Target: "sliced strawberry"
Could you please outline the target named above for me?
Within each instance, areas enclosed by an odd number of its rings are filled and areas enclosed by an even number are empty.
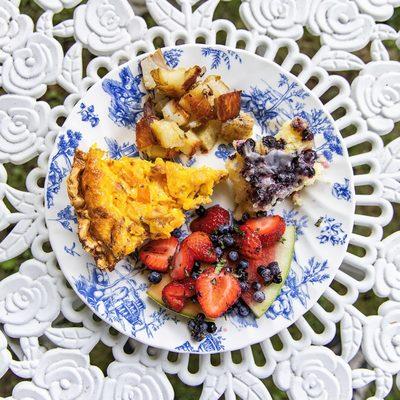
[[[217,257],[212,243],[208,235],[204,232],[196,231],[189,235],[185,240],[189,248],[192,252],[195,260],[203,261],[209,263],[213,263],[217,261]]]
[[[195,284],[196,280],[192,278],[187,278],[180,282],[181,283],[184,285],[185,289],[185,296],[188,298],[195,296],[196,292],[195,288]]]
[[[139,252],[139,258],[147,268],[157,271],[162,272],[166,272],[168,269],[169,263],[175,252],[179,242],[177,238],[172,237],[167,239],[163,239],[153,240],[146,244]]]
[[[210,318],[215,318],[219,317],[231,307],[237,300],[241,294],[241,290],[239,282],[233,275],[224,271],[220,273],[216,273],[213,267],[207,269],[200,275],[196,281],[196,286],[197,298],[206,316]]]
[[[250,258],[257,258],[261,255],[262,247],[260,236],[248,227],[243,224],[240,228],[243,234],[237,234],[236,241],[238,245],[239,251],[243,256]]]
[[[197,231],[201,231],[210,234],[219,227],[223,225],[229,224],[230,220],[230,215],[228,211],[218,205],[216,205],[207,209],[204,215],[193,220],[190,225],[190,228],[193,232]]]
[[[186,303],[187,298],[185,285],[179,282],[175,282],[173,281],[168,284],[163,288],[162,293],[162,299],[166,306],[174,311],[179,312],[183,309]]]
[[[261,241],[264,246],[269,246],[277,242],[283,235],[286,229],[286,225],[284,220],[281,216],[275,215],[277,216],[270,216],[250,219],[243,225],[249,228],[260,236]]]
[[[194,263],[194,258],[193,254],[187,245],[185,241],[183,241],[179,249],[175,254],[174,258],[172,260],[171,264],[172,270],[170,271],[170,275],[173,280],[182,280],[190,276]]]

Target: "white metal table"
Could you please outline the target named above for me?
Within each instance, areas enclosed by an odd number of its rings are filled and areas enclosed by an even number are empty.
[[[0,83],[6,93],[0,97],[0,162],[18,164],[38,160],[26,179],[26,192],[7,185],[7,171],[0,165],[0,229],[6,233],[0,245],[0,262],[12,259],[30,248],[33,258],[21,265],[19,271],[0,282],[0,378],[9,370],[26,381],[16,385],[9,399],[21,400],[78,399],[154,400],[173,399],[173,389],[165,374],[176,374],[187,385],[203,385],[201,400],[216,400],[224,394],[226,399],[268,400],[273,399],[261,380],[272,376],[275,385],[292,399],[352,399],[354,391],[375,382],[375,399],[385,399],[395,382],[400,388],[400,229],[382,241],[383,229],[393,218],[393,204],[400,202],[400,138],[395,138],[385,146],[381,136],[389,134],[400,119],[400,63],[391,59],[384,41],[393,40],[400,48],[400,34],[386,24],[400,0],[243,0],[239,11],[248,30],[239,30],[228,20],[212,20],[219,0],[177,0],[177,6],[163,0],[89,0],[83,5],[80,0],[34,0],[44,11],[36,23],[19,11],[19,0],[0,0]],[[48,233],[44,220],[43,180],[51,150],[63,119],[97,79],[103,68],[109,70],[140,53],[154,50],[154,41],[160,37],[166,46],[199,41],[212,44],[221,30],[226,33],[225,44],[233,48],[242,45],[249,51],[278,62],[310,87],[325,103],[345,137],[346,146],[352,150],[351,161],[355,171],[356,201],[358,206],[375,206],[379,216],[364,215],[364,207],[357,208],[354,227],[365,227],[366,236],[353,232],[350,243],[365,250],[362,257],[348,253],[332,284],[322,297],[327,301],[315,304],[310,312],[295,323],[299,336],[291,329],[279,332],[280,347],[275,340],[266,340],[256,349],[264,354],[263,365],[256,364],[251,347],[241,349],[241,362],[234,362],[231,353],[222,353],[218,364],[212,363],[210,355],[200,355],[198,372],[189,372],[190,354],[181,354],[172,359],[166,351],[148,347],[113,331],[104,322],[96,320],[88,308],[82,307],[63,277],[53,253],[46,250]],[[111,347],[114,358],[105,377],[100,369],[90,364],[89,354],[98,342]],[[303,36],[305,27],[320,39],[320,47],[312,59],[301,53],[296,43]],[[360,293],[371,290],[385,302],[365,315],[354,306]],[[40,99],[52,84],[57,84],[69,93],[63,105],[52,108]],[[53,16],[66,8],[74,8],[73,17],[54,25]],[[355,70],[357,75],[351,84],[334,73]],[[370,62],[353,53],[370,44]],[[147,10],[158,24],[149,29],[141,15]],[[84,72],[82,59],[84,49],[95,56]],[[73,38],[74,44],[64,53],[58,38]],[[324,346],[333,340],[339,329],[341,339],[334,351]],[[339,196],[348,196],[346,183],[336,189]],[[319,320],[324,329],[317,330],[309,318]],[[369,194],[361,194],[364,186],[371,187]],[[328,302],[333,306],[328,309],[322,305]],[[367,362],[360,366],[360,356]]]

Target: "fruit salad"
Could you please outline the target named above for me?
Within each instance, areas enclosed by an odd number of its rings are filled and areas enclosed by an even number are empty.
[[[196,210],[197,216],[190,224],[190,234],[181,241],[174,237],[150,241],[139,251],[139,259],[149,271],[148,279],[151,284],[148,294],[154,301],[189,318],[188,326],[194,340],[202,340],[206,334],[215,332],[217,328],[215,320],[233,309],[242,316],[248,316],[251,310],[257,318],[262,316],[278,295],[288,274],[293,255],[295,236],[295,229],[286,225],[282,217],[278,215],[268,215],[262,212],[253,217],[246,213],[238,220],[233,219],[228,211],[218,204],[206,209],[202,205]]]

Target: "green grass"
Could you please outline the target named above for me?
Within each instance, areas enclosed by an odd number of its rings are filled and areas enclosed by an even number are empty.
[[[36,165],[34,160],[22,166],[16,166],[9,164],[5,165],[8,175],[8,184],[17,189],[26,190],[25,184],[26,174]],[[233,0],[229,3],[221,2],[216,11],[216,18],[226,18],[233,22],[237,28],[244,28],[238,12],[241,0]],[[168,375],[174,388],[176,400],[197,400],[201,392],[201,387],[191,387],[183,384],[176,375]],[[386,299],[379,299],[370,292],[360,295],[356,305],[366,316],[376,313],[377,307]],[[99,366],[105,374],[107,366],[112,360],[111,350],[103,345],[98,345],[91,353],[92,364]],[[0,280],[17,271],[20,264],[31,257],[30,251],[28,250],[21,255],[12,260],[0,264]],[[56,85],[50,87],[42,100],[46,101],[53,107],[63,103],[66,93],[63,89]],[[304,53],[312,56],[319,47],[319,39],[306,32],[299,44]],[[8,372],[2,379],[0,383],[0,396],[6,396],[10,394],[12,389],[21,379]],[[31,16],[34,21],[41,15],[42,11],[32,0],[21,0],[21,11]],[[384,230],[384,237],[399,229],[400,205],[395,205],[395,216],[392,221]],[[274,400],[280,400],[287,399],[286,395],[276,390],[270,378],[264,381]],[[396,30],[400,30],[400,8],[398,8],[389,23]],[[399,51],[394,42],[386,42],[392,59],[399,59]],[[67,10],[54,16],[55,24],[71,17],[71,10]],[[393,132],[384,138],[385,144],[400,136],[399,123]],[[369,60],[369,48],[358,51],[357,55],[367,61]],[[254,352],[256,363],[260,366],[264,360],[260,350]],[[392,392],[388,397],[389,400],[395,400],[400,398],[400,392],[394,388]],[[351,81],[358,75],[354,72],[343,72],[342,76]],[[65,50],[69,48],[74,41],[70,39],[62,39],[61,42]],[[91,58],[88,52],[84,52],[84,63],[86,66]],[[149,26],[154,26],[154,22],[148,14],[145,18]],[[372,215],[377,211],[371,208],[364,210]],[[355,248],[351,250],[356,254],[360,255],[360,249]],[[366,234],[364,230],[358,228],[357,233]],[[358,193],[367,193],[368,189],[364,188]],[[0,241],[6,235],[7,231],[0,235]],[[350,153],[358,152],[361,148],[353,149]],[[367,397],[373,394],[372,388]],[[219,41],[223,41],[222,34]],[[361,170],[357,172],[366,172]]]

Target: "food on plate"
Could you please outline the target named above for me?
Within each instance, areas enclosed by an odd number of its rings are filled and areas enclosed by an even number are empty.
[[[279,293],[288,275],[294,251],[295,235],[295,227],[287,226],[280,215],[268,215],[261,213],[252,218],[245,213],[240,220],[232,219],[230,213],[218,204],[205,209],[202,205],[196,210],[197,216],[190,224],[190,233],[178,244],[177,240],[166,245],[154,240],[139,250],[139,256],[145,267],[150,270],[149,280],[152,284],[147,292],[150,298],[164,306],[191,319],[188,323],[192,336],[195,340],[202,340],[207,333],[213,333],[217,328],[216,324],[209,321],[233,312],[245,317],[252,311],[256,317],[262,316],[268,309]],[[149,263],[149,248],[154,250],[154,258],[150,256]],[[160,264],[154,267],[154,259],[160,259]]]
[[[219,75],[210,75],[200,80],[206,71],[198,66],[186,68],[181,67],[172,69],[166,63],[160,50],[158,50],[141,61],[144,86],[150,92],[145,106],[144,115],[138,123],[136,129],[136,137],[138,148],[141,152],[151,159],[158,157],[173,158],[180,153],[190,157],[198,151],[207,152],[213,148],[219,138],[229,141],[249,138],[253,132],[254,120],[250,115],[240,111],[241,103],[241,92],[237,90],[231,90]]]
[[[177,246],[177,241],[170,237],[173,230],[181,226],[185,220],[184,211],[193,209],[210,202],[214,186],[226,177],[226,172],[206,167],[188,168],[176,163],[158,158],[153,162],[135,158],[124,157],[118,160],[108,159],[105,152],[93,146],[87,153],[80,150],[76,151],[71,172],[67,182],[68,195],[78,217],[78,234],[85,250],[94,257],[99,268],[112,270],[117,262],[134,251],[148,239],[158,240],[143,247],[141,255],[142,259],[155,270],[162,271],[168,266],[169,256],[173,255]]]
[[[286,122],[276,136],[265,136],[258,143],[251,139],[235,142],[236,153],[225,162],[233,186],[237,207],[234,215],[238,217],[245,212],[253,214],[258,211],[266,211],[278,202],[291,196],[295,201],[298,192],[306,186],[313,185],[321,174],[325,164],[324,159],[320,158],[314,149],[314,137],[306,121],[296,116],[292,121]]]

